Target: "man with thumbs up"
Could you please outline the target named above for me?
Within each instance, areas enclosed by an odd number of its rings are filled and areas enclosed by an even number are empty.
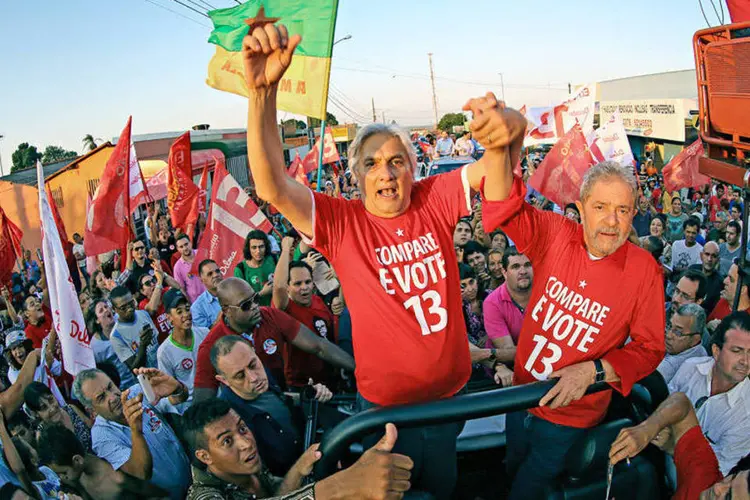
[[[283,500],[324,499],[399,499],[410,487],[410,480],[413,463],[407,456],[390,453],[397,440],[397,428],[392,424],[387,424],[384,435],[377,444],[365,452],[359,460],[350,467],[316,483],[301,487],[303,479],[311,473],[314,463],[321,457],[317,444],[306,450],[283,478],[272,476],[261,462],[254,436],[245,423],[227,402],[213,398],[195,404],[183,415],[184,435],[193,456],[204,467],[192,466],[193,484],[187,495],[187,500],[197,500],[209,498],[250,498]]]

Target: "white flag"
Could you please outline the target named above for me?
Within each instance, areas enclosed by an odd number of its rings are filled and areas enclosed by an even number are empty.
[[[130,154],[129,177],[130,184],[129,188],[130,200],[130,207],[131,213],[134,213],[140,204],[148,201],[148,191],[144,185],[143,178],[136,154],[134,143],[131,140],[130,147]]]
[[[599,162],[607,160],[615,161],[621,165],[626,166],[634,166],[635,162],[634,158],[619,111],[615,111],[610,118],[607,123],[602,124],[597,130],[588,134],[587,139],[592,155]]]
[[[73,376],[82,370],[95,367],[94,355],[90,345],[90,339],[87,331],[75,288],[68,268],[59,234],[46,194],[42,166],[38,162],[37,169],[40,217],[42,233],[42,249],[53,324],[61,344],[64,369]]]
[[[554,144],[569,131],[578,122],[585,136],[593,129],[595,106],[595,92],[596,88],[593,83],[578,90],[573,97],[556,106],[529,108],[525,116],[530,123],[524,142],[524,146],[530,146],[540,144]]]

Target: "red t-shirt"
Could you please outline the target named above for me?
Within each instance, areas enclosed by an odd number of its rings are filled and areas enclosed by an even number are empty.
[[[288,387],[301,387],[306,386],[310,377],[315,383],[332,384],[335,375],[333,368],[315,355],[307,353],[293,346],[289,345],[286,350],[284,359],[285,367],[285,378]],[[338,334],[335,317],[319,296],[313,295],[311,305],[307,307],[299,305],[290,299],[285,312],[302,324],[306,326],[315,334],[337,344]]]
[[[709,316],[707,321],[711,321],[715,319],[722,320],[732,312],[732,306],[725,298],[720,298],[713,310]],[[750,313],[750,307],[744,311]]]
[[[218,389],[218,383],[215,378],[215,372],[210,359],[210,351],[214,344],[219,338],[229,335],[241,335],[249,340],[254,346],[257,354],[263,365],[274,377],[278,383],[282,383],[284,379],[284,369],[283,354],[286,344],[292,342],[298,334],[300,326],[298,322],[282,311],[268,307],[260,307],[261,321],[251,333],[239,333],[232,330],[226,323],[222,315],[199,347],[198,351],[194,387],[201,388]]]
[[[43,340],[44,340],[53,328],[52,319],[52,314],[50,310],[46,305],[42,305],[42,309],[44,314],[44,320],[40,325],[36,326],[27,322],[24,329],[27,338],[31,340],[34,348],[41,348]]]
[[[520,180],[516,179],[508,198],[501,202],[489,202],[483,198],[484,227],[487,234],[499,227],[515,242],[518,250],[529,258],[534,267],[534,283],[519,339],[514,367],[514,384],[523,384],[546,379],[554,371],[573,364],[596,359],[608,360],[621,380],[611,386],[626,396],[634,383],[655,370],[665,354],[664,334],[665,326],[664,293],[661,273],[657,263],[649,253],[628,241],[613,254],[599,260],[591,260],[584,244],[582,226],[560,215],[535,209],[523,201],[527,190]],[[603,419],[611,398],[611,391],[605,391],[587,396],[563,408],[553,409],[547,407],[531,409],[531,413],[554,423],[579,428],[591,428]],[[633,341],[624,345],[629,336]]]
[[[713,195],[709,200],[708,204],[709,210],[709,217],[712,222],[716,220],[716,213],[721,210],[721,205],[720,200],[717,196]]]
[[[164,305],[161,303],[155,315],[151,315],[152,319],[156,325],[158,330],[158,343],[160,344],[166,340],[171,332],[173,327],[169,318],[165,311]],[[149,303],[149,299],[145,298],[139,303],[139,308],[144,310]]]
[[[677,474],[677,490],[672,498],[674,500],[693,500],[699,498],[701,493],[723,479],[716,456],[710,445],[702,433],[700,425],[696,425],[682,435],[675,447],[674,458]]]
[[[378,405],[391,405],[435,400],[452,396],[464,386],[472,371],[463,316],[460,283],[453,241],[453,230],[459,218],[470,213],[470,190],[463,168],[449,173],[428,178],[413,184],[410,207],[406,213],[394,218],[381,218],[367,212],[361,200],[349,201],[314,192],[313,246],[320,251],[333,266],[342,284],[351,313],[353,342],[358,390],[364,398]]]

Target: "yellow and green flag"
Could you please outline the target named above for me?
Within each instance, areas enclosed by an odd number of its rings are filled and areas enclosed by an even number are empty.
[[[277,103],[279,109],[297,114],[323,119],[325,118],[332,48],[338,0],[249,0],[233,8],[219,9],[208,13],[215,26],[208,41],[217,45],[215,54],[209,63],[207,84],[214,88],[244,96],[248,96],[241,56],[242,40],[248,31],[246,19],[255,17],[262,4],[266,17],[278,17],[287,28],[290,35],[299,34],[302,40],[295,53],[290,66],[279,84]]]

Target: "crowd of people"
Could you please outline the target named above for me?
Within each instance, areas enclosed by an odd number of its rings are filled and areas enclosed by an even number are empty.
[[[634,457],[651,442],[674,456],[676,499],[697,498],[704,490],[719,498],[747,498],[750,443],[750,287],[740,272],[742,193],[719,183],[669,193],[649,160],[634,170],[608,161],[592,167],[584,177],[579,201],[561,208],[525,184],[542,157],[530,152],[524,158],[524,178],[515,177],[509,167],[520,161],[525,119],[489,94],[466,103],[473,115],[472,132],[454,142],[445,132],[434,143],[434,156],[473,154],[481,142],[482,158],[452,172],[414,183],[415,155],[411,139],[395,127],[375,124],[363,128],[349,148],[349,167],[343,176],[331,175],[324,192],[315,192],[287,176],[278,134],[263,124],[275,122],[275,87],[296,44],[281,27],[263,23],[250,28],[243,53],[249,68],[248,156],[255,184],[250,193],[275,224],[273,233],[248,232],[238,264],[224,276],[215,260],[195,261],[198,236],[174,229],[163,207],[150,205],[144,236],[129,243],[126,251],[93,256],[85,254],[82,236],[74,234],[72,270],[97,366],[71,377],[64,368],[50,307],[44,261],[26,249],[8,288],[2,288],[0,391],[0,498],[188,498],[194,500],[256,498],[396,498],[421,494],[450,499],[457,480],[456,445],[462,422],[404,429],[389,424],[377,435],[364,437],[364,454],[318,483],[307,480],[320,456],[317,443],[310,445],[299,403],[305,393],[323,406],[337,395],[351,393],[356,410],[443,399],[469,391],[559,379],[536,408],[507,415],[509,498],[541,498],[564,470],[565,457],[574,442],[605,419],[614,390],[626,397],[638,382],[666,395],[646,420],[622,431],[609,452],[612,463]],[[611,390],[585,396],[588,386],[606,381]]]

